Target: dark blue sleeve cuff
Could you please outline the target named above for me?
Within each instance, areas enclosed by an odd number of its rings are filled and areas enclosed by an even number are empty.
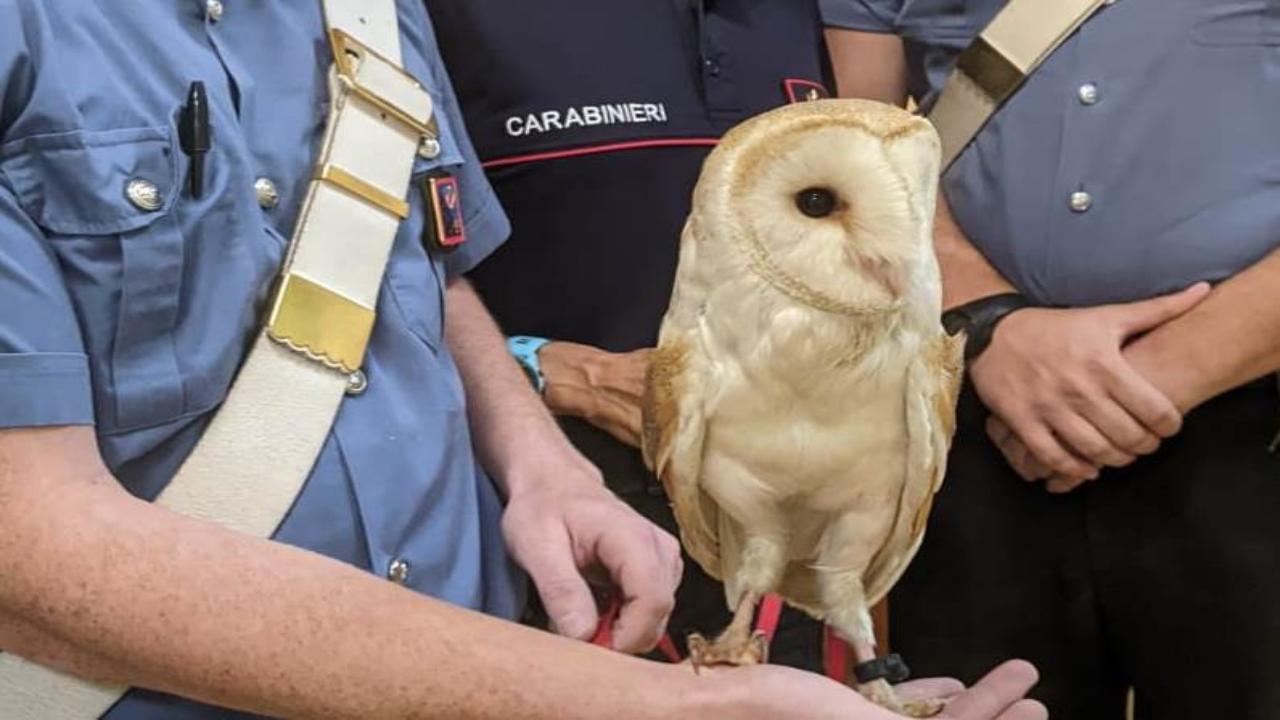
[[[27,353],[23,354],[0,354],[0,428],[71,425],[93,425],[95,421],[92,387],[87,359],[83,354],[67,353]]]

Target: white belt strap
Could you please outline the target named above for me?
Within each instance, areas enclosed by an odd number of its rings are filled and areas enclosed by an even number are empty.
[[[176,512],[216,522],[240,532],[263,538],[272,536],[298,496],[326,439],[349,382],[361,381],[360,367],[374,323],[376,303],[386,264],[401,220],[408,215],[407,191],[419,143],[435,135],[430,96],[402,67],[395,0],[323,0],[334,56],[327,132],[266,325],[257,338],[226,399],[191,455],[156,501]],[[94,685],[50,671],[10,654],[0,654],[0,717],[4,720],[93,720],[105,714],[128,689]]]
[[[942,168],[948,168],[1000,108],[1060,45],[1101,8],[1116,0],[1011,0],[982,33],[960,56],[956,67],[929,115],[942,140]]]

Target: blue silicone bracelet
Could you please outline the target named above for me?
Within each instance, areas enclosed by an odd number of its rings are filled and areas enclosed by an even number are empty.
[[[544,338],[525,336],[513,336],[508,338],[507,345],[510,352],[529,378],[530,382],[540,394],[544,392],[546,383],[541,370],[538,351],[550,341]]]

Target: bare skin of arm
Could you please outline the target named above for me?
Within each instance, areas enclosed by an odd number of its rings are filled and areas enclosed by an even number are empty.
[[[825,32],[826,42],[837,83],[838,96],[869,99],[893,105],[905,106],[908,94],[907,87],[908,71],[902,39],[895,35],[857,31],[828,27]]]
[[[0,647],[80,675],[158,689],[222,705],[277,716],[302,717],[599,718],[621,705],[637,708],[635,717],[659,717],[681,694],[655,691],[679,679],[664,667],[481,616],[434,601],[312,553],[235,534],[204,522],[183,518],[127,495],[102,467],[90,428],[0,431],[0,633]],[[555,663],[530,660],[555,657]]]
[[[646,720],[704,711],[742,718],[886,720],[893,717],[826,679],[784,668],[766,667],[697,676],[686,667],[656,664],[489,618],[431,600],[319,555],[223,530],[132,498],[105,472],[89,427],[0,431],[0,647],[78,676],[150,688],[261,714],[299,718],[401,718],[595,720],[602,716]],[[956,701],[962,720],[1042,718],[1034,704],[1018,701],[1036,678],[1028,665],[1007,665]]]
[[[1218,285],[1204,302],[1185,314],[1134,341],[1124,349],[1124,355],[1135,368],[1171,399],[1181,413],[1187,413],[1210,399],[1259,377],[1280,369],[1280,255],[1277,251],[1244,272]],[[1069,492],[1084,482],[1083,478],[1054,474],[1047,485],[1052,492]],[[1006,440],[1009,454],[1026,457],[1031,455],[1016,439]],[[997,425],[992,432],[1008,435],[1008,427]],[[1045,473],[1043,466],[1028,470],[1034,473]]]
[[[572,447],[509,354],[500,331],[472,287],[463,279],[449,284],[446,307],[446,338],[459,366],[468,399],[468,409],[477,450],[486,469],[505,487],[510,501],[502,523],[506,540],[518,562],[529,571],[558,632],[580,639],[589,639],[598,622],[597,604],[582,574],[596,566],[606,572],[624,604],[614,634],[615,648],[629,652],[648,651],[659,641],[671,611],[682,572],[679,542],[626,506],[604,487],[599,471]]]
[[[614,353],[578,343],[555,341],[544,346],[538,354],[546,383],[544,398],[547,406],[554,414],[580,418],[609,433],[616,439],[633,447],[640,447],[641,401],[651,349],[647,348],[625,353]]]
[[[1266,374],[1280,370],[1280,249],[1242,273],[1220,284],[1203,303],[1173,322],[1167,323],[1129,345],[1125,351],[1126,356],[1185,413],[1212,398]]]

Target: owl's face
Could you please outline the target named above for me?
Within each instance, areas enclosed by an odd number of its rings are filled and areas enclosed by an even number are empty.
[[[865,101],[837,100],[793,105],[767,113],[734,129],[708,160],[698,191],[698,204],[711,222],[725,226],[704,228],[707,234],[733,239],[748,255],[751,267],[772,283],[798,288],[794,296],[870,311],[896,307],[919,289],[937,286],[937,271],[931,244],[932,222],[939,168],[939,141],[928,122],[894,107]]]

